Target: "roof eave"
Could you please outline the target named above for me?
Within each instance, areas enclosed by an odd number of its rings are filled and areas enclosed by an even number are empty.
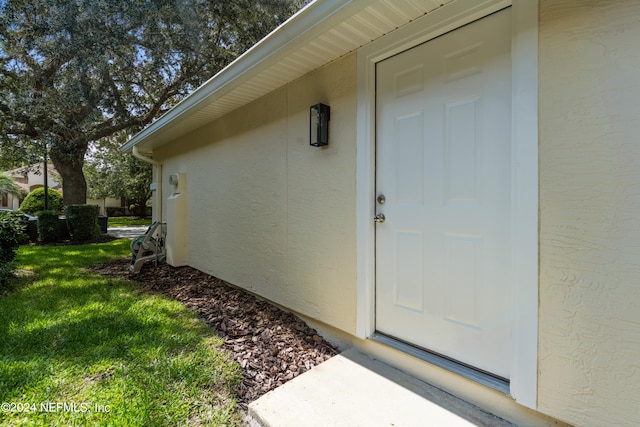
[[[153,123],[135,135],[120,148],[121,152],[131,152],[134,146],[138,146],[139,151],[145,152],[169,142],[153,145],[153,138],[159,132],[172,126],[200,106],[206,101],[210,102],[214,101],[217,95],[222,95],[230,88],[235,87],[283,57],[290,46],[304,43],[313,38],[315,33],[332,25],[342,19],[345,14],[353,13],[354,9],[361,9],[376,0],[324,0],[312,2],[298,12],[193,92]]]

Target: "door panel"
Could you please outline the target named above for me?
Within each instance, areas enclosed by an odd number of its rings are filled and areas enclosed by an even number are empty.
[[[376,329],[382,333],[509,379],[512,316],[510,275],[511,225],[511,110],[510,13],[507,9],[380,62],[376,67],[376,192],[385,196],[385,204],[377,203],[377,212],[385,214],[386,220],[376,225]]]

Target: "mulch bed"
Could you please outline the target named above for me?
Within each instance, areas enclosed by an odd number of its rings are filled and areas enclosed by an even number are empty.
[[[142,284],[145,290],[164,294],[181,302],[194,311],[224,339],[224,346],[243,369],[243,379],[236,391],[241,406],[245,408],[247,404],[304,372],[338,354],[338,349],[326,341],[296,316],[227,283],[190,267],[172,267],[166,264],[155,266],[150,263],[144,266],[140,273],[133,274],[128,271],[129,259],[97,265],[93,270],[104,275],[125,277]]]

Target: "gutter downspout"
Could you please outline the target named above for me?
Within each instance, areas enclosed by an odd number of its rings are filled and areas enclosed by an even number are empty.
[[[137,145],[133,145],[132,152],[133,156],[144,162],[151,164],[156,167],[156,194],[157,196],[155,202],[157,202],[157,210],[160,216],[156,215],[156,221],[162,222],[162,164],[156,161],[149,157],[145,156],[139,152]],[[156,212],[155,205],[154,207],[154,212]]]

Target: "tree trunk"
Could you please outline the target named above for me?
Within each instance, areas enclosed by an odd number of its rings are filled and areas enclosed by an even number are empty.
[[[67,153],[59,153],[52,149],[50,155],[52,161],[56,169],[60,175],[63,181],[63,199],[64,205],[79,204],[86,204],[86,198],[87,186],[84,175],[83,169],[85,150],[78,150],[74,153],[70,155]]]

